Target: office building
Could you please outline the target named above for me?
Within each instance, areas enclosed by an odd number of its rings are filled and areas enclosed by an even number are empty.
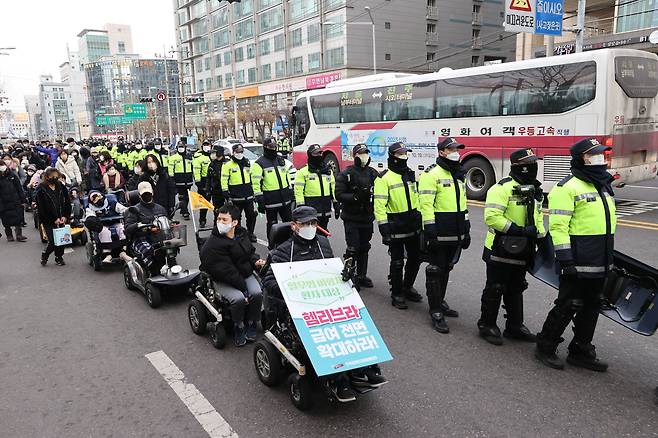
[[[81,64],[85,64],[97,61],[104,56],[129,54],[133,53],[132,33],[130,25],[114,24],[105,24],[103,29],[83,29],[78,35],[78,51]]]
[[[498,34],[502,33],[502,2],[471,0],[465,1],[439,0],[359,2],[357,7],[344,0],[247,0],[232,4],[218,0],[173,0],[178,53],[181,62],[183,95],[204,96],[205,104],[188,106],[188,124],[197,129],[207,125],[209,118],[222,118],[224,113],[231,114],[230,102],[234,85],[241,108],[289,109],[294,95],[308,89],[321,88],[333,80],[374,73],[375,61],[377,72],[427,72],[446,66],[457,68],[483,64],[489,61],[505,61],[514,57],[514,39],[498,40]],[[376,49],[373,61],[373,20]],[[497,31],[495,39],[488,35]],[[370,4],[370,13],[363,8]]]
[[[76,132],[73,113],[73,104],[70,89],[68,85],[61,82],[54,82],[52,75],[40,75],[39,94],[39,105],[41,110],[40,133],[49,137],[64,138],[71,136],[75,136]]]
[[[68,85],[71,95],[73,109],[75,128],[77,132],[76,138],[86,138],[90,136],[92,132],[87,107],[87,95],[85,74],[77,52],[70,52],[67,47],[68,60],[60,65],[60,75],[62,83]]]
[[[28,137],[33,140],[40,138],[42,135],[46,134],[42,132],[41,125],[41,113],[40,100],[38,95],[26,95],[24,98],[26,111],[28,115],[29,130],[28,131]]]

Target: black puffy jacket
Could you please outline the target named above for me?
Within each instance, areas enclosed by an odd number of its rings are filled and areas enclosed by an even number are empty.
[[[45,225],[54,226],[55,220],[62,217],[69,218],[72,210],[71,204],[66,187],[57,180],[52,190],[46,183],[41,183],[36,193],[36,200],[40,222]]]
[[[24,216],[22,204],[27,202],[25,195],[21,186],[19,178],[13,171],[7,170],[4,174],[0,174],[0,218],[5,227],[16,226],[22,226]]]
[[[149,203],[139,202],[138,204],[130,208],[124,213],[125,219],[124,225],[125,229],[125,233],[131,240],[138,236],[139,224],[151,224],[157,216],[167,216],[168,214],[164,207],[154,202]],[[143,231],[143,235],[148,235],[149,231]]]
[[[373,198],[374,182],[379,173],[373,168],[369,166],[364,167],[353,165],[343,170],[336,178],[336,200],[341,203],[342,210],[341,217],[345,221],[350,221],[362,223],[374,223],[374,207]]]
[[[312,260],[334,257],[329,241],[326,237],[318,235],[313,240],[306,240],[295,234],[271,251],[270,254],[270,263],[281,263]],[[278,297],[281,297],[280,290],[273,272],[270,266],[263,278],[263,286],[271,293]]]
[[[260,257],[256,254],[255,249],[250,240],[247,231],[243,228],[237,226],[233,240],[219,233],[216,226],[200,251],[201,269],[207,273],[216,281],[227,284],[243,292],[247,291],[246,278],[253,274],[255,263]]]
[[[140,177],[140,182],[145,181],[150,183],[154,190],[153,197],[154,202],[165,208],[169,216],[172,216],[175,206],[175,197],[177,192],[174,179],[169,176],[164,168],[159,167],[155,174],[150,171],[145,171]]]

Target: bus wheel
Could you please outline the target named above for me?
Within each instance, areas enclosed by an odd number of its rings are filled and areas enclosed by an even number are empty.
[[[483,201],[486,197],[487,190],[495,183],[495,176],[492,168],[488,161],[482,158],[476,157],[467,160],[464,164],[464,168],[466,172],[465,182],[467,191],[467,197],[470,199]]]
[[[339,165],[338,161],[336,157],[333,153],[327,153],[324,157],[324,163],[327,164],[334,174],[336,177],[340,171]]]

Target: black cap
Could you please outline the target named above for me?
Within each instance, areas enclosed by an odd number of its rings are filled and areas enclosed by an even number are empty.
[[[437,144],[437,146],[438,150],[442,150],[450,147],[453,148],[464,149],[465,145],[459,142],[455,139],[451,137],[447,137]]]
[[[263,144],[264,148],[271,149],[277,149],[277,143],[270,137],[268,137],[263,140]]]
[[[310,156],[319,156],[322,154],[322,150],[320,145],[318,144],[313,144],[312,146],[311,144],[307,150],[307,154]]]
[[[604,152],[612,149],[612,148],[600,144],[597,140],[593,138],[589,138],[580,141],[571,146],[570,150],[571,156],[579,156],[586,153],[591,154],[600,154]]]
[[[368,153],[370,152],[366,145],[364,144],[358,144],[353,147],[352,154],[354,156],[361,153]]]
[[[301,206],[294,209],[292,213],[292,218],[294,222],[304,223],[309,222],[313,220],[317,220],[317,211],[315,208],[308,206]]]
[[[211,144],[208,140],[204,140],[206,141],[203,141],[202,146],[207,146]]]
[[[517,165],[531,163],[535,162],[540,159],[534,152],[532,148],[524,148],[515,151],[511,153],[510,157],[510,161],[512,165]]]
[[[232,145],[232,151],[235,153],[240,153],[244,151],[243,145],[239,143]]]
[[[396,154],[396,153],[405,152],[409,152],[412,150],[407,148],[405,144],[401,142],[396,142],[389,146],[388,153],[392,156]]]

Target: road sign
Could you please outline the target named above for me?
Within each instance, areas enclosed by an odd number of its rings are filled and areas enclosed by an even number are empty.
[[[124,104],[123,109],[124,107],[124,116],[128,119],[147,119],[147,110],[145,104]]]
[[[96,125],[99,126],[114,125],[131,124],[134,119],[128,118],[121,114],[117,114],[113,115],[97,116],[95,118]]]
[[[504,26],[506,31],[511,32],[523,32],[527,33],[559,36],[562,32],[563,8],[563,0],[506,0],[505,17]]]
[[[106,111],[102,109],[97,109],[99,110],[95,110],[95,114],[105,114],[106,112]]]
[[[161,91],[156,94],[156,100],[162,102],[160,101],[164,101],[166,98],[166,94],[163,92]]]

